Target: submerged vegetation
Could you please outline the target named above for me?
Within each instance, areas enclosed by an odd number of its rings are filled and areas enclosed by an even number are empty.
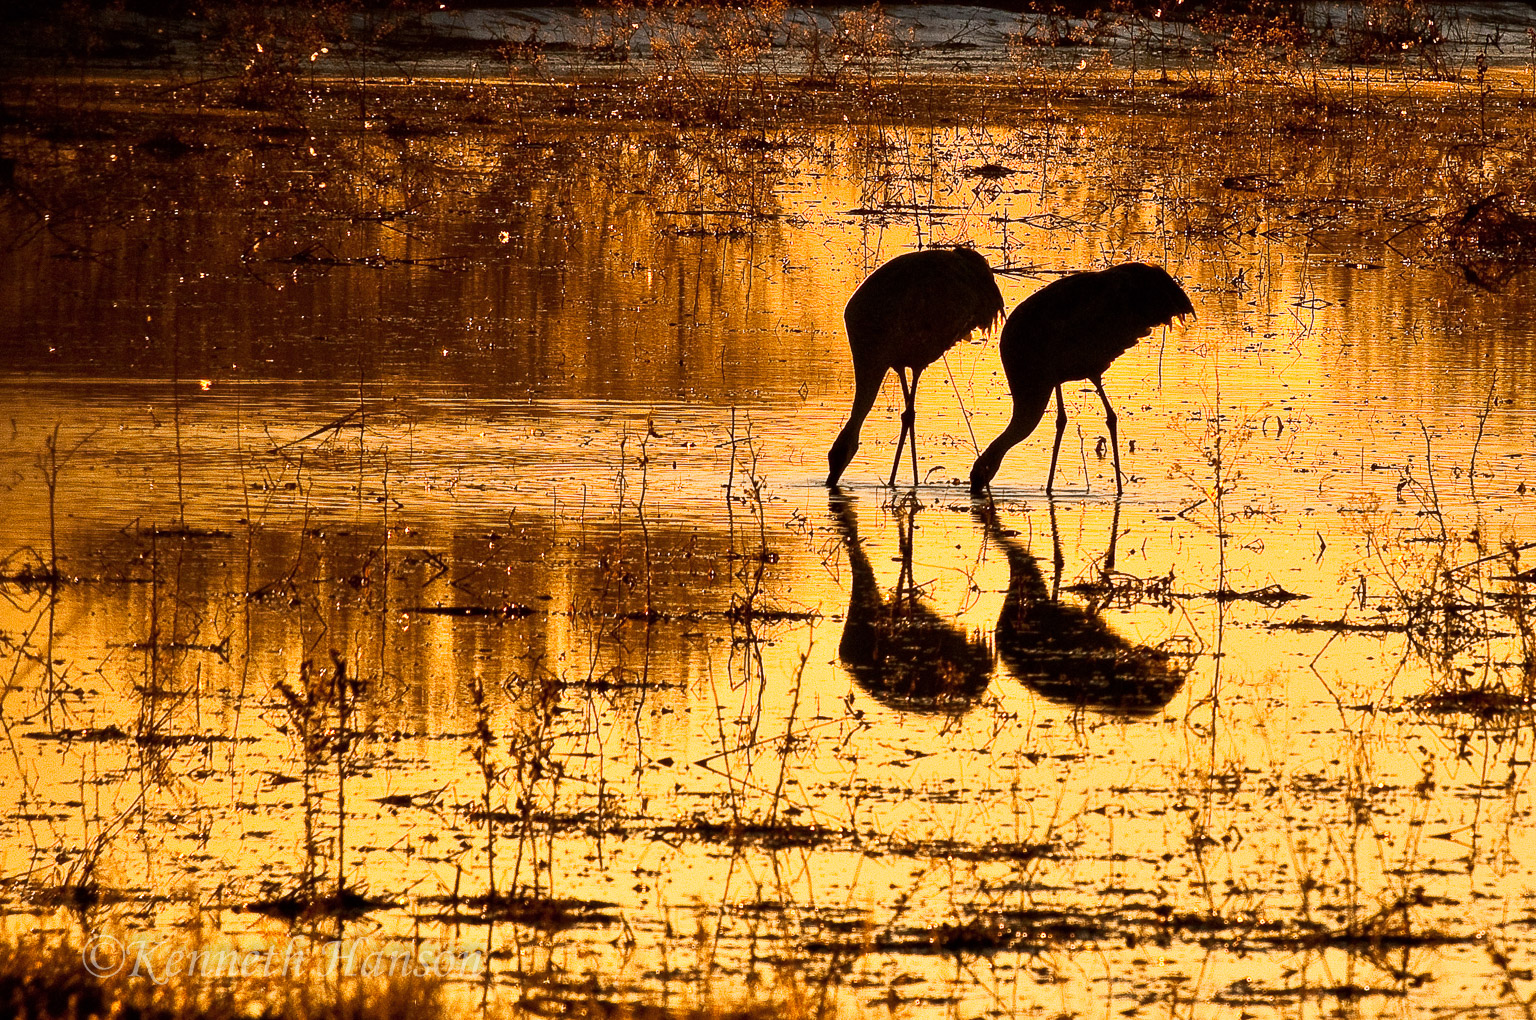
[[[1536,736],[1529,400],[1536,175],[1530,36],[1416,3],[1073,5],[931,23],[920,9],[663,3],[491,14],[352,3],[287,7],[231,3],[11,16],[11,65],[0,86],[0,305],[9,329],[0,389],[12,410],[0,473],[0,791],[0,1010],[31,1016],[329,1016],[824,1017],[877,1008],[901,1015],[1156,1014],[1268,1008],[1287,1016],[1375,1001],[1414,1016],[1479,1004],[1529,1016],[1536,910],[1526,828]],[[832,494],[818,484],[849,383],[839,313],[854,284],[895,250],[964,242],[986,251],[1010,306],[1053,274],[1133,259],[1168,265],[1196,305],[1196,325],[1144,339],[1115,368],[1127,463],[1126,500],[1107,498],[1111,447],[1091,422],[1067,436],[1059,499],[1045,498],[1023,446],[986,502],[966,500],[964,470],[1008,411],[994,347],[961,344],[930,372],[920,487]],[[272,953],[357,938],[393,959],[451,946],[458,969],[409,978],[311,967],[270,982],[92,972],[95,946]]]

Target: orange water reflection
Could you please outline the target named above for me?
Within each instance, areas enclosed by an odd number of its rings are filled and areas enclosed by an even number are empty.
[[[1282,987],[1298,960],[1394,988],[1431,1010],[1499,982],[1471,935],[1529,915],[1529,725],[1480,726],[1412,711],[1407,697],[1461,670],[1513,676],[1523,650],[1506,607],[1521,591],[1498,543],[1531,536],[1529,287],[1480,295],[1446,272],[1394,258],[1372,226],[1301,233],[1289,203],[1326,200],[1341,154],[1327,146],[1223,150],[1204,173],[1189,159],[1202,124],[1174,108],[1161,113],[1170,145],[1150,146],[1141,120],[1082,108],[1024,124],[806,130],[748,144],[717,132],[638,126],[599,135],[532,130],[526,139],[353,137],[343,144],[251,146],[192,155],[203,173],[101,160],[74,177],[76,217],[5,252],[0,294],[9,322],[0,549],[13,567],[57,560],[70,579],[58,592],[7,584],[1,609],[11,809],[0,817],[6,904],[41,911],[61,885],[105,891],[81,923],[117,916],[167,932],[195,916],[233,938],[288,930],[242,910],[318,871],[395,898],[369,918],[391,935],[442,921],[428,898],[486,884],[488,820],[517,884],[614,906],[633,942],[597,921],[554,932],[505,921],[486,939],[522,943],[564,978],[592,968],[628,991],[657,989],[664,959],[751,968],[762,945],[857,954],[855,977],[975,1007],[1034,1001],[1044,980],[1062,1009],[1103,1011],[1110,978],[1140,991],[1178,983],[1209,1004],[1244,980]],[[852,391],[840,307],[871,266],[920,242],[966,242],[1025,274],[1001,279],[1010,307],[1053,273],[1137,257],[1169,266],[1195,300],[1198,322],[1142,341],[1109,372],[1130,478],[1121,504],[1090,413],[1066,441],[1057,503],[1044,500],[1045,442],[1019,447],[981,508],[958,485],[1009,407],[990,342],[954,349],[924,390],[923,488],[899,503],[874,485],[896,439],[896,388],[878,404],[840,498],[816,484]],[[1456,937],[1393,961],[1304,939],[1372,916],[1411,885],[1415,925]],[[1277,629],[1276,624],[1399,622],[1414,591],[1449,573],[1468,606],[1438,660],[1397,629]],[[341,663],[362,685],[347,746],[305,736],[288,693]],[[1263,160],[1302,193],[1240,208],[1255,228],[1211,233],[1234,162]],[[933,934],[981,917],[1017,938],[974,970],[934,953]],[[51,501],[45,449],[56,425],[61,458]],[[964,174],[984,162],[1018,170],[1000,181]],[[493,783],[472,752],[487,726]],[[535,984],[536,967],[505,963],[505,978]],[[1476,613],[1499,622],[1464,642]]]

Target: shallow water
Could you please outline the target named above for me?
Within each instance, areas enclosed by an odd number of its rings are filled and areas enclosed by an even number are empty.
[[[0,539],[8,577],[58,564],[62,586],[5,585],[0,627],[9,660],[0,873],[15,922],[264,945],[299,931],[486,946],[504,994],[549,995],[590,978],[611,995],[746,994],[749,973],[813,987],[831,972],[839,1003],[893,1005],[915,1016],[1251,1009],[1433,1015],[1500,995],[1490,944],[1524,968],[1533,954],[1528,715],[1432,714],[1414,696],[1459,685],[1519,684],[1532,654],[1514,548],[1533,534],[1531,287],[1521,279],[1488,293],[1403,242],[1394,219],[1436,185],[1439,156],[1375,166],[1392,130],[1374,125],[1277,149],[1205,132],[1208,114],[1173,103],[1142,110],[1089,105],[945,125],[798,125],[773,136],[639,123],[600,133],[524,119],[515,133],[250,135],[158,161],[118,135],[78,142],[46,194],[50,223],[11,203],[0,295],[8,322]],[[841,305],[874,265],[917,244],[965,242],[988,254],[1010,308],[1056,274],[1133,259],[1162,263],[1186,286],[1199,318],[1148,337],[1109,371],[1129,478],[1118,501],[1097,399],[1087,383],[1066,387],[1070,416],[1055,500],[1043,494],[1049,427],[1005,460],[990,517],[961,484],[1009,406],[992,338],[959,346],[924,376],[918,415],[920,487],[886,490],[900,393],[887,386],[838,498],[820,484],[852,390]],[[282,897],[338,878],[379,902],[359,920],[283,919]],[[442,897],[480,896],[493,887],[574,901],[534,919]],[[1277,196],[1223,186],[1235,168],[1288,182]],[[363,684],[334,703],[337,675]]]

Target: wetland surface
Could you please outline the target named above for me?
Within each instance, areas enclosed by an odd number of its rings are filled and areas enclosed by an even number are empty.
[[[477,948],[488,954],[464,993],[551,1012],[561,999],[725,1001],[789,996],[905,1016],[1448,1015],[1468,1006],[1528,1009],[1536,951],[1532,571],[1536,524],[1533,287],[1520,250],[1454,247],[1451,227],[1482,198],[1530,183],[1530,76],[1411,81],[1375,68],[1237,92],[1191,74],[1148,86],[1119,76],[714,86],[701,107],[651,78],[371,81],[316,77],[263,108],[235,88],[127,73],[11,80],[5,88],[16,183],[0,208],[1,567],[0,901],[8,931],[262,948],[296,935]],[[990,501],[972,502],[963,481],[1010,407],[993,337],[975,337],[925,373],[918,414],[920,487],[886,489],[901,393],[888,384],[838,493],[820,484],[853,389],[841,307],[863,277],[892,255],[926,244],[973,244],[993,262],[1009,309],[1058,274],[1135,259],[1165,265],[1190,294],[1199,318],[1146,337],[1108,372],[1129,479],[1119,500],[1092,386],[1072,383],[1058,492],[1046,499],[1049,424],[1005,459]]]

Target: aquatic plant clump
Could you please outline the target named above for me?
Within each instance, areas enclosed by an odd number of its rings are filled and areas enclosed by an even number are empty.
[[[1473,201],[1463,209],[1447,214],[1442,223],[1448,255],[1471,281],[1483,287],[1496,288],[1508,282],[1512,277],[1536,264],[1536,214],[1512,195],[1500,192]]]

